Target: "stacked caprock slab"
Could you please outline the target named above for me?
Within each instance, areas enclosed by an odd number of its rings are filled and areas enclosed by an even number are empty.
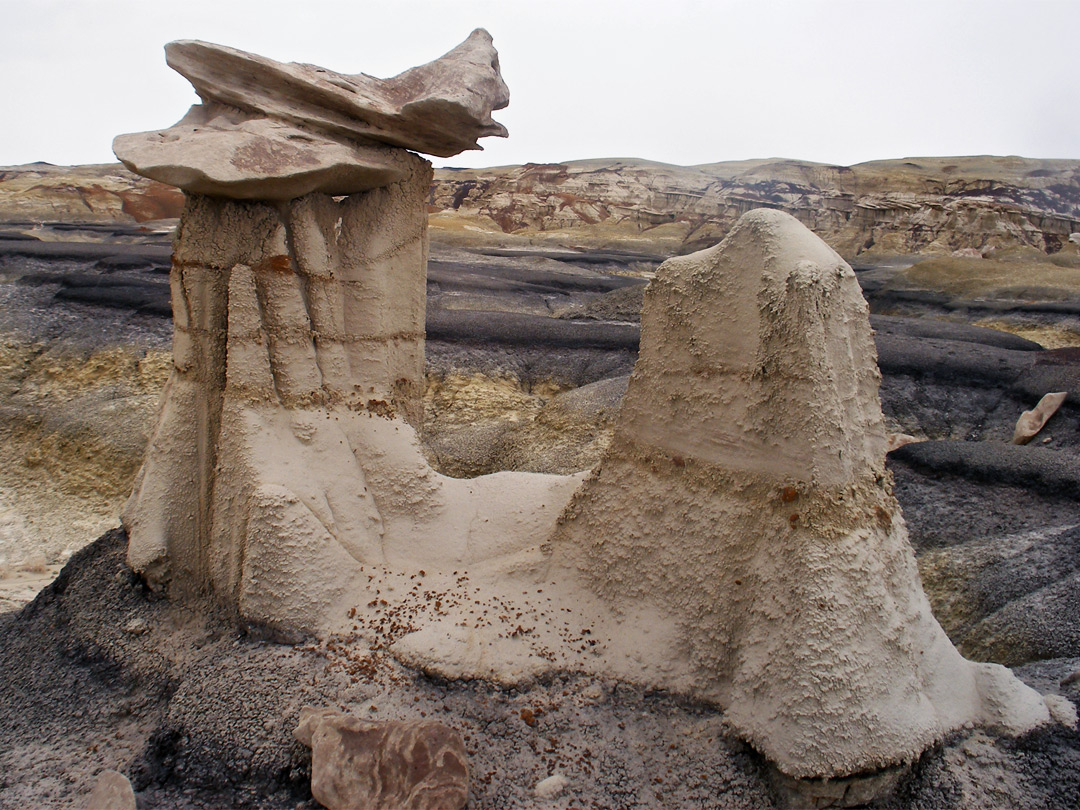
[[[435,63],[386,81],[288,64],[198,42],[169,45],[169,62],[192,80],[204,101],[173,129],[118,138],[114,149],[130,168],[188,192],[172,267],[175,366],[142,471],[124,516],[132,567],[172,595],[208,594],[247,621],[326,634],[345,630],[431,672],[517,683],[551,670],[590,670],[685,692],[721,705],[736,728],[793,777],[837,777],[909,762],[943,734],[970,722],[1018,732],[1049,719],[1045,702],[1003,668],[962,660],[930,613],[887,474],[875,354],[865,305],[850,267],[797,221],[776,211],[750,212],[716,248],[663,264],[646,296],[640,356],[610,452],[589,477],[508,473],[461,481],[436,474],[425,462],[417,435],[422,409],[428,163],[408,149],[448,156],[501,129],[489,115],[508,101],[490,36],[479,31]]]

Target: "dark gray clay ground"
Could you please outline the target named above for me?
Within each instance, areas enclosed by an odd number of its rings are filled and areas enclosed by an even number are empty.
[[[175,606],[149,593],[123,563],[124,536],[117,530],[75,555],[58,580],[20,613],[0,614],[0,808],[79,806],[101,768],[116,768],[131,777],[142,808],[311,807],[308,752],[290,736],[302,705],[338,705],[372,718],[439,718],[464,734],[473,766],[472,808],[770,808],[776,806],[766,763],[731,734],[720,711],[672,696],[570,674],[524,690],[502,691],[483,683],[439,683],[352,644],[273,643],[204,605]],[[1047,352],[1014,337],[954,323],[876,317],[884,409],[893,427],[936,442],[908,445],[889,464],[935,608],[955,641],[972,657],[1021,665],[1016,671],[1039,689],[1080,701],[1080,578],[1077,353]],[[571,262],[549,256],[493,255],[470,259],[448,250],[434,267],[428,295],[434,328],[428,351],[430,372],[508,375],[528,386],[554,382],[565,387],[611,380],[581,393],[568,407],[607,413],[636,355],[636,308],[648,257],[605,256]],[[121,248],[105,265],[100,254],[13,248],[3,254],[2,329],[35,340],[116,341],[150,347],[168,345],[168,321],[138,296],[162,289],[159,257]],[[1055,725],[1012,740],[966,729],[924,756],[901,782],[887,808],[1073,808],[1080,793],[1080,733]],[[1068,390],[1071,399],[1031,447],[1005,446],[1018,414],[1049,390]],[[534,784],[554,772],[569,777],[567,791],[550,802],[532,797]]]
[[[525,690],[499,690],[482,683],[442,683],[403,669],[391,660],[330,645],[271,643],[239,629],[224,616],[171,604],[148,593],[123,563],[124,536],[114,531],[77,554],[58,580],[21,613],[0,616],[0,654],[5,676],[0,683],[0,807],[75,807],[100,768],[116,767],[132,779],[142,808],[310,808],[308,753],[291,736],[301,705],[336,705],[375,719],[434,717],[462,732],[470,753],[473,782],[469,808],[774,808],[766,764],[725,727],[722,712],[666,694],[646,692],[630,685],[567,674]],[[1068,808],[1080,792],[1080,733],[1055,726],[1011,740],[966,730],[925,755],[884,806],[892,808]],[[1080,700],[1080,676],[1063,685],[1080,667],[1080,658],[1051,660],[1019,670],[1035,686]],[[541,802],[531,796],[533,785],[555,772],[569,777],[570,785],[559,799]]]

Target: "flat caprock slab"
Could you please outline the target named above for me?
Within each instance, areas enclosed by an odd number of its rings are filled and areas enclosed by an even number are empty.
[[[357,193],[388,185],[404,177],[403,149],[445,157],[481,148],[476,141],[483,136],[507,136],[506,129],[491,118],[492,111],[507,107],[510,95],[499,71],[498,56],[488,32],[478,28],[460,45],[433,62],[406,71],[388,80],[361,74],[342,74],[312,65],[283,63],[233,48],[197,41],[176,41],[165,47],[168,64],[190,80],[204,103],[194,106],[181,121],[164,130],[122,135],[114,139],[114,152],[131,171],[190,192],[239,199],[286,200],[314,192],[336,195]]]
[[[435,61],[408,70],[391,79],[380,79],[363,74],[342,74],[312,65],[280,62],[229,47],[185,39],[166,45],[167,64],[189,80],[203,101],[212,101],[348,139],[388,144],[442,157],[451,157],[463,151],[481,149],[476,140],[486,136],[507,136],[506,129],[491,118],[492,111],[507,107],[510,94],[499,72],[498,56],[487,31],[477,28],[463,43]]]

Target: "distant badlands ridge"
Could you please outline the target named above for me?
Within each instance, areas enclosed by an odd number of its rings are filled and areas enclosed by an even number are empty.
[[[645,251],[660,254],[687,253],[718,241],[745,211],[762,206],[782,209],[796,216],[849,260],[871,260],[915,253],[935,254],[1025,245],[1056,253],[1080,227],[1080,161],[981,156],[975,157],[915,158],[869,162],[847,167],[783,159],[735,161],[683,167],[635,159],[599,159],[478,169],[437,169],[428,202],[433,237],[460,244],[556,245]],[[0,169],[0,220],[10,223],[65,222],[146,222],[178,217],[183,199],[179,191],[131,174],[119,164],[62,167],[39,163]]]

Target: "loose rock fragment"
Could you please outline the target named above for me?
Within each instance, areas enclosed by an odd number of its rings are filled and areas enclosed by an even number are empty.
[[[329,810],[350,810],[355,807],[370,810],[459,810],[466,805],[469,787],[469,773],[464,742],[457,732],[442,724],[429,721],[393,722],[370,722],[335,710],[307,707],[301,711],[300,721],[295,733],[297,740],[312,749],[312,795]]]
[[[105,770],[99,776],[86,805],[87,810],[136,810],[137,806],[132,786],[126,776],[114,770]]]
[[[1029,443],[1042,429],[1063,403],[1067,396],[1067,392],[1057,392],[1044,395],[1034,409],[1024,412],[1018,419],[1012,441],[1013,444],[1022,445]]]
[[[124,632],[133,635],[140,635],[144,634],[150,630],[150,626],[146,619],[139,616],[128,621],[123,628]]]
[[[569,784],[569,779],[565,776],[561,774],[555,774],[538,782],[534,788],[534,794],[537,798],[544,799],[553,799],[559,797]]]

